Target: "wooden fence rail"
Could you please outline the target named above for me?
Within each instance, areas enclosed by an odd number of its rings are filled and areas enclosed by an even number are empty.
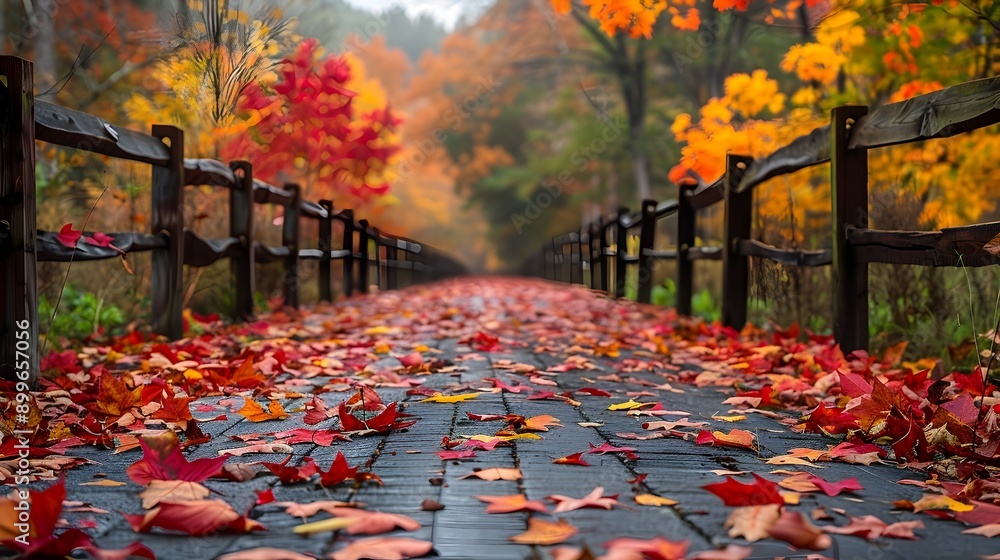
[[[152,171],[151,233],[122,232],[110,234],[116,247],[127,253],[152,252],[152,329],[175,340],[182,337],[183,266],[205,267],[222,259],[229,259],[234,291],[234,316],[246,319],[252,317],[256,263],[282,262],[284,303],[295,308],[299,305],[300,268],[305,260],[318,262],[319,299],[327,301],[333,298],[331,262],[340,261],[343,267],[342,293],[368,292],[371,269],[378,287],[387,289],[462,274],[465,268],[449,256],[425,244],[387,234],[354,217],[352,209],[335,210],[329,199],[316,203],[302,199],[298,185],[273,186],[254,178],[251,163],[240,160],[227,164],[213,160],[184,158],[184,134],[174,126],[154,125],[150,135],[119,127],[91,115],[33,99],[32,63],[16,56],[0,56],[0,189],[0,283],[4,291],[0,303],[0,378],[33,384],[39,373],[36,263],[86,261],[116,258],[121,254],[114,248],[82,243],[71,249],[60,243],[56,233],[35,230],[35,140],[151,165]],[[184,187],[200,185],[229,189],[230,218],[228,238],[207,239],[184,227]],[[268,246],[256,239],[254,221],[255,205],[281,205],[284,214],[280,246]],[[300,226],[304,218],[318,221],[318,248],[301,248]],[[335,249],[333,221],[342,224],[340,248]]]
[[[766,259],[791,266],[832,266],[834,334],[844,351],[868,348],[868,263],[896,263],[926,266],[986,266],[1000,263],[1000,258],[984,250],[982,246],[1000,232],[1000,221],[934,231],[889,231],[869,229],[868,150],[892,145],[949,137],[1000,122],[1000,76],[970,82],[875,109],[855,105],[833,108],[830,124],[816,129],[761,159],[727,153],[725,176],[711,184],[698,184],[692,179],[681,182],[678,201],[643,201],[640,212],[631,213],[623,208],[574,232],[551,239],[525,266],[522,271],[555,280],[582,283],[589,269],[589,286],[622,297],[626,292],[627,268],[636,267],[638,301],[650,302],[654,263],[660,259],[677,259],[676,304],[679,313],[690,315],[693,292],[693,261],[703,259],[723,260],[722,323],[740,329],[746,324],[750,258]],[[830,161],[832,250],[803,251],[778,248],[751,238],[753,189],[768,180]],[[724,205],[725,216],[722,247],[696,246],[697,212],[719,203]],[[667,251],[655,249],[656,224],[662,217],[677,214],[676,249]],[[628,255],[627,244],[630,229],[639,228],[637,255]]]

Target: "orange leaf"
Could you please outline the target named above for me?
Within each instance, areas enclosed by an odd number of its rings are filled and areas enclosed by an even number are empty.
[[[551,545],[560,543],[564,541],[577,533],[578,529],[566,521],[561,519],[554,523],[541,520],[537,518],[530,518],[528,524],[528,529],[524,532],[509,538],[509,540],[521,544],[544,545]]]
[[[528,501],[526,497],[522,494],[515,495],[493,496],[475,496],[476,499],[491,504],[484,510],[488,513],[506,513],[531,510],[543,513],[549,513],[546,507],[541,501]]]
[[[288,414],[283,408],[280,402],[274,400],[270,400],[267,413],[253,398],[246,397],[244,406],[237,412],[253,422],[261,422],[271,420],[282,420],[288,418]]]
[[[534,431],[548,431],[548,426],[563,427],[559,419],[549,415],[540,415],[525,419],[524,429]]]

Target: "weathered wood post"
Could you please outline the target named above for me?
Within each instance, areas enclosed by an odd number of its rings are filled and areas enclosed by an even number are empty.
[[[284,262],[284,305],[297,309],[299,305],[299,267],[298,263],[299,243],[299,230],[301,198],[301,190],[299,184],[289,183],[284,186],[292,195],[291,199],[285,206],[282,233],[282,245],[289,249]]]
[[[331,267],[333,204],[330,200],[322,199],[319,203],[326,213],[325,217],[320,218],[319,223],[319,235],[318,244],[319,250],[323,252],[323,256],[319,262],[318,268],[319,296],[320,300],[328,302],[332,300]]]
[[[693,182],[681,182],[679,186],[677,228],[677,277],[675,299],[675,306],[678,314],[690,316],[692,312],[693,284],[693,272],[694,264],[688,255],[688,251],[695,246],[695,234],[696,214],[690,200],[690,193],[696,188],[697,184]]]
[[[17,56],[0,56],[0,132],[0,288],[3,292],[0,310],[3,320],[0,324],[0,377],[33,386],[39,377],[39,339],[36,257],[35,186],[33,68],[31,62]]]
[[[399,264],[397,260],[399,252],[398,249],[398,240],[394,240],[393,244],[386,244],[386,283],[387,289],[398,289],[398,268]]]
[[[359,288],[362,293],[369,293],[368,279],[369,273],[369,225],[368,221],[363,219],[359,221],[359,255],[360,253],[358,276]]]
[[[869,340],[868,325],[868,266],[866,262],[859,262],[847,237],[848,227],[868,228],[868,173],[867,152],[865,148],[849,149],[848,144],[853,123],[869,112],[866,106],[843,106],[832,109],[831,132],[831,186],[833,217],[833,237],[834,335],[845,354],[858,349],[867,349]]]
[[[349,297],[354,294],[355,286],[355,275],[354,271],[355,265],[354,232],[354,227],[353,210],[349,209],[341,211],[343,226],[342,249],[348,252],[342,261],[343,271],[344,294]]]
[[[577,244],[576,245],[577,253],[576,257],[577,259],[576,268],[578,272],[577,279],[579,284],[585,284],[584,275],[584,266],[585,262],[583,245],[584,246],[585,229],[581,228],[578,232]]]
[[[230,236],[240,240],[241,249],[238,255],[230,259],[230,268],[235,286],[234,293],[234,317],[245,320],[253,316],[254,311],[255,271],[253,201],[253,179],[251,163],[244,161],[235,161],[229,164],[237,181],[230,193]]]
[[[151,279],[153,331],[176,340],[183,336],[182,306],[183,302],[184,227],[183,214],[184,177],[183,160],[183,130],[169,125],[152,125],[152,136],[167,142],[171,160],[164,166],[153,165],[152,170],[152,233],[165,233],[169,240],[168,247],[153,250]]]
[[[607,231],[610,226],[602,217],[599,227],[600,237],[599,244],[600,264],[601,268],[600,273],[600,289],[605,292],[609,292],[609,286],[610,268],[608,264],[610,244],[609,245]]]
[[[563,261],[559,252],[556,243],[556,238],[554,237],[548,241],[552,248],[552,277],[548,279],[558,282],[560,280],[559,275],[560,272],[559,267],[559,263]]]
[[[598,267],[601,263],[597,253],[595,251],[595,244],[598,243],[599,230],[597,222],[593,222],[589,225],[588,234],[588,259],[590,275],[590,289],[600,289],[598,283],[599,279],[598,272]]]
[[[653,276],[652,263],[649,253],[654,250],[655,240],[656,218],[656,200],[642,200],[640,230],[640,240],[638,253],[637,294],[637,301],[644,303],[650,303]]]
[[[628,208],[623,207],[618,209],[616,224],[616,243],[615,266],[615,284],[614,297],[619,298],[624,297],[626,293],[626,268],[628,229],[622,225],[623,220],[629,213]]]
[[[751,235],[751,222],[753,199],[753,192],[750,188],[742,192],[735,191],[749,165],[754,161],[752,157],[727,154],[724,182],[724,196],[723,277],[722,323],[741,331],[747,321],[747,304],[749,280],[749,257],[740,254],[738,244],[741,239],[749,239]]]
[[[379,291],[382,286],[383,268],[385,260],[383,257],[381,238],[381,231],[376,227],[372,226],[373,235],[371,237],[374,247],[375,273],[375,285]]]

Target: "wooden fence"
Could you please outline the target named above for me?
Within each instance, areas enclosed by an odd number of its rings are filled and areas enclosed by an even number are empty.
[[[0,56],[0,128],[0,285],[5,289],[0,302],[3,321],[0,337],[0,377],[33,383],[38,375],[37,262],[91,261],[119,257],[115,248],[82,243],[71,249],[60,243],[55,232],[35,230],[35,140],[151,165],[152,171],[151,233],[110,233],[116,246],[127,253],[152,252],[152,330],[176,340],[182,336],[183,265],[202,267],[229,258],[234,286],[235,316],[246,318],[252,316],[256,263],[282,262],[284,304],[298,307],[300,262],[307,260],[317,261],[320,300],[332,300],[332,261],[342,261],[342,293],[367,292],[371,284],[390,289],[413,283],[462,274],[462,265],[430,246],[379,231],[364,219],[356,221],[351,209],[335,211],[330,201],[302,201],[298,185],[292,184],[279,188],[253,178],[252,165],[242,160],[227,165],[217,160],[184,159],[183,131],[173,126],[154,125],[150,135],[112,125],[94,116],[33,99],[32,63],[16,56]],[[229,237],[206,240],[184,226],[184,186],[205,185],[229,189],[230,212]],[[267,246],[254,238],[254,206],[266,203],[284,207],[281,246]],[[301,248],[299,232],[302,219],[318,220],[318,249]],[[333,221],[342,223],[339,247],[334,248]]]
[[[690,314],[693,291],[693,262],[702,258],[723,261],[722,323],[738,329],[746,325],[750,258],[767,259],[790,266],[832,266],[834,335],[844,351],[868,348],[868,263],[979,267],[1000,263],[1000,258],[982,249],[984,244],[1000,232],[1000,221],[933,231],[893,231],[869,229],[868,150],[893,145],[953,136],[1000,122],[1000,78],[994,77],[970,82],[875,109],[855,105],[833,108],[830,122],[760,160],[728,153],[725,175],[710,185],[691,182],[680,185],[678,201],[643,201],[641,210],[631,213],[625,207],[578,230],[553,238],[525,265],[524,272],[564,282],[584,283],[622,298],[626,293],[627,268],[637,267],[637,295],[640,302],[650,302],[654,262],[659,259],[677,259],[676,304],[679,313]],[[830,161],[832,250],[808,251],[781,249],[750,238],[754,188],[770,179]],[[697,212],[720,202],[724,204],[723,247],[695,246]],[[657,220],[677,213],[676,249],[663,251],[654,249]],[[639,228],[639,248],[636,255],[627,254],[628,231]]]

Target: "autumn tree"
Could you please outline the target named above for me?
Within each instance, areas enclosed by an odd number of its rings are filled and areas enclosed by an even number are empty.
[[[316,39],[306,39],[281,65],[278,79],[271,85],[250,84],[239,99],[238,112],[247,119],[248,127],[225,146],[223,156],[230,159],[247,158],[254,164],[255,176],[276,183],[291,181],[301,183],[305,197],[311,199],[330,198],[343,207],[367,202],[387,192],[390,186],[386,174],[391,158],[399,149],[395,137],[396,128],[400,122],[376,86],[364,81],[362,64],[351,56],[324,55]]]

